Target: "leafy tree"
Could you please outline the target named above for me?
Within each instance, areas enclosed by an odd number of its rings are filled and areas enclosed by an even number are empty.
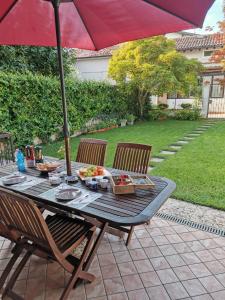
[[[126,43],[124,45],[114,52],[109,64],[109,76],[117,82],[121,86],[125,85],[132,90],[136,90],[140,116],[143,117],[145,104],[147,103],[150,95],[161,95],[165,93],[172,93],[176,91],[180,94],[186,94],[190,89],[194,90],[197,89],[198,83],[198,75],[203,65],[194,59],[188,59],[183,55],[176,51],[174,41],[170,40],[163,36],[153,37],[154,38],[140,40]]]
[[[11,72],[9,73],[19,72],[24,73],[28,72],[37,73],[44,75],[49,76],[49,75],[58,76],[58,67],[57,52],[56,48],[50,47],[45,47],[23,46],[0,46],[0,71]],[[75,55],[73,50],[63,49],[64,69],[66,76],[71,72],[71,66],[75,61]]]

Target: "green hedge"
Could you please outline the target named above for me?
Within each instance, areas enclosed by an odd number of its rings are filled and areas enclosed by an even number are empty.
[[[47,77],[29,74],[25,75],[15,74],[7,74],[0,71],[0,131],[7,131],[12,132],[18,144],[22,145],[27,143],[31,143],[35,137],[39,137],[43,142],[48,142],[51,135],[58,132],[62,126],[63,122],[59,83],[57,78]],[[102,114],[118,116],[128,111],[127,96],[116,87],[103,82],[77,81],[72,78],[66,79],[66,92],[68,103],[68,113],[71,132],[82,128],[87,121]]]

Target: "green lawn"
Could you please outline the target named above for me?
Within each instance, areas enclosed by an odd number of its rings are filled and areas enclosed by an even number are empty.
[[[175,181],[178,186],[173,196],[178,199],[213,207],[225,210],[225,122],[220,121],[200,136],[186,145],[175,155],[169,156],[167,160],[157,165],[157,168],[152,171],[152,174],[167,177]],[[168,145],[175,142],[186,134],[195,129],[206,121],[181,121],[167,120],[169,121],[147,122],[140,122],[133,126],[115,129],[107,132],[95,134],[85,135],[85,137],[90,137],[108,140],[109,144],[107,152],[106,166],[112,165],[116,144],[123,141],[149,144],[153,145],[153,155],[159,155],[160,150],[168,148]],[[44,154],[52,156],[57,156],[57,151],[63,142],[56,142],[48,145],[44,147]],[[74,160],[76,156],[76,152],[80,137],[78,138],[72,138],[71,142],[72,146],[72,159]]]
[[[188,133],[199,126],[203,121],[179,121],[170,120],[166,121],[142,122],[137,123],[133,126],[128,126],[123,128],[119,128],[104,132],[95,134],[89,134],[84,136],[93,138],[104,139],[109,142],[107,151],[106,162],[106,166],[112,166],[116,145],[119,142],[129,142],[149,144],[153,146],[153,154],[158,155],[160,150],[166,148],[170,144],[177,141],[179,138],[183,137],[185,133]],[[64,142],[57,142],[45,146],[43,150],[45,155],[53,156],[57,156],[57,151]],[[75,160],[76,155],[77,147],[79,143],[80,137],[70,139],[71,140],[72,156],[72,160]]]
[[[161,175],[172,179],[177,183],[177,188],[174,194],[176,198],[192,202],[225,210],[225,121],[219,122],[199,137],[194,140],[189,144],[184,146],[182,150],[174,156],[165,161],[161,164],[153,171],[153,174]]]

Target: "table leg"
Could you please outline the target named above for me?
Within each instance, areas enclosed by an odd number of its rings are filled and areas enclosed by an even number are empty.
[[[101,229],[100,227],[100,231],[91,250],[84,266],[84,271],[87,271],[89,268],[93,260],[98,249],[102,239],[107,229],[108,225],[107,221],[106,223],[103,223]]]

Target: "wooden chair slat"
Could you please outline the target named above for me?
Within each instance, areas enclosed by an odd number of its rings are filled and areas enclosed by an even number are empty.
[[[107,141],[95,139],[81,139],[78,148],[77,156],[76,158],[76,162],[78,162],[90,164],[95,165],[104,166],[105,154],[106,153]]]

